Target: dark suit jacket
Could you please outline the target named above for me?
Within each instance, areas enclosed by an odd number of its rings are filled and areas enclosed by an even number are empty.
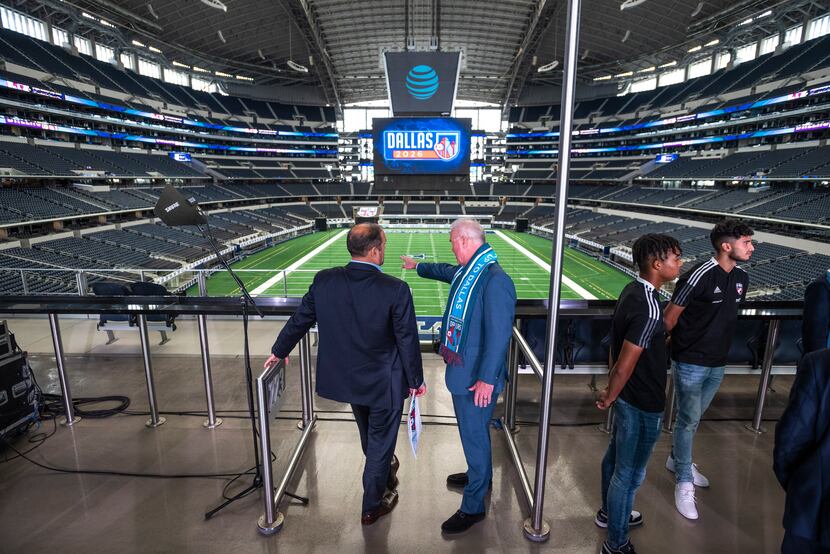
[[[511,337],[515,310],[516,294],[513,281],[503,270],[499,264],[493,264],[476,287],[477,300],[469,317],[460,354],[463,360],[463,367],[451,364],[447,366],[445,381],[450,392],[454,394],[467,394],[469,389],[478,379],[494,386],[494,391],[498,393],[503,389],[506,371],[506,355]],[[419,263],[416,270],[420,276],[450,283],[455,273],[461,267],[442,263]]]
[[[779,481],[786,491],[786,497],[783,524],[785,529],[793,535],[821,544],[824,548],[830,548],[830,348],[807,354],[802,360],[790,394],[789,403],[776,428],[774,454],[774,470]]]
[[[283,328],[272,348],[272,354],[284,359],[316,321],[319,333],[316,390],[320,396],[337,401],[378,408],[389,409],[400,405],[401,399],[407,396],[410,388],[417,388],[424,382],[417,327],[410,289],[404,281],[388,276],[369,265],[351,262],[344,267],[331,268],[317,273],[300,306]]]
[[[822,275],[808,286],[805,291],[805,298],[802,333],[803,339],[804,354],[817,350],[828,348],[828,334],[830,334],[830,284],[826,275]]]

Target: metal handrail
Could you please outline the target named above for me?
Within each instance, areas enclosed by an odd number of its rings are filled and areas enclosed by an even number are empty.
[[[543,368],[541,363],[536,356],[517,326],[513,325],[513,338],[527,360],[531,368],[539,379],[543,380]]]

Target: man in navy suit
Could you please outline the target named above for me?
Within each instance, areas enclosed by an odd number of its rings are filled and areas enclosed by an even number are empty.
[[[390,463],[396,472],[397,461],[394,454],[404,400],[409,394],[423,395],[425,391],[418,333],[411,292],[405,281],[384,274],[381,269],[384,259],[386,236],[379,225],[365,223],[354,226],[348,233],[347,246],[352,258],[348,265],[318,272],[301,304],[280,333],[265,364],[266,369],[286,358],[294,347],[316,322],[319,335],[316,387],[317,394],[325,398],[351,404],[366,459],[363,475],[364,490],[361,523],[368,526],[394,509],[398,498],[396,489],[397,479],[390,471]]]
[[[790,393],[789,402],[776,428],[774,452],[774,471],[786,494],[783,523],[785,532],[781,550],[783,554],[830,554],[830,349],[825,348],[805,355],[801,362]]]
[[[819,277],[806,287],[805,294],[802,335],[804,354],[814,351],[830,347],[830,269],[825,274]]]
[[[459,219],[451,227],[450,240],[458,265],[439,263],[418,263],[411,258],[402,255],[404,269],[416,269],[419,276],[451,283],[449,298],[443,320],[441,354],[447,364],[445,380],[452,397],[463,448],[468,467],[467,472],[447,476],[448,485],[465,487],[461,508],[442,525],[442,532],[449,534],[462,532],[485,517],[485,497],[492,482],[492,460],[489,428],[498,395],[503,390],[506,371],[506,355],[512,333],[516,296],[514,284],[497,262],[497,255],[485,241],[485,232],[475,220]]]

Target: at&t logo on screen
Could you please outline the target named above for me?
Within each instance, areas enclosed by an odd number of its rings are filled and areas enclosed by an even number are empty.
[[[412,97],[418,100],[426,100],[432,97],[437,91],[439,87],[439,79],[437,74],[433,68],[427,65],[416,65],[408,73],[406,79],[406,86],[407,90]]]
[[[460,133],[456,131],[407,131],[385,130],[383,134],[384,157],[387,161],[394,160],[435,160],[448,162],[458,158]]]

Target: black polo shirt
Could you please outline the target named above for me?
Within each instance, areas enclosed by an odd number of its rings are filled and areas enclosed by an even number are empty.
[[[611,340],[613,360],[618,359],[624,339],[644,349],[631,375],[618,397],[645,412],[663,412],[665,405],[665,393],[668,363],[668,355],[665,342],[666,333],[658,293],[651,284],[641,278],[637,278],[626,286],[621,293],[616,305],[612,323]]]
[[[671,302],[685,308],[672,332],[672,357],[675,361],[709,367],[720,367],[726,365],[729,350],[733,338],[739,304],[744,301],[749,284],[747,272],[737,266],[730,272],[725,272],[713,257],[703,263],[697,264],[690,270],[681,276],[677,283]]]

